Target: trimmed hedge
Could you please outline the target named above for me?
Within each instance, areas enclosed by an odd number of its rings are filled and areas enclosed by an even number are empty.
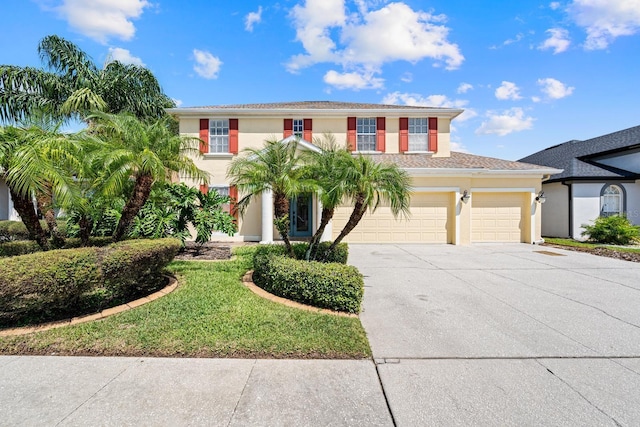
[[[170,262],[180,249],[180,241],[175,239],[160,239],[156,240],[140,240],[120,242],[103,248],[96,247],[56,250],[0,259],[0,327],[53,320],[94,312],[149,293],[162,287],[164,282],[161,276],[163,268]]]
[[[21,221],[2,220],[0,223],[0,243],[8,241],[21,240],[29,240],[29,235],[25,226]]]
[[[317,261],[328,263],[335,263],[346,264],[348,257],[348,245],[345,243],[340,243],[333,251],[329,251],[329,247],[331,246],[331,242],[321,242],[318,248]],[[281,244],[271,244],[267,245],[260,245],[256,251],[256,255],[260,255],[269,254],[286,256],[288,255],[285,246]],[[308,248],[308,243],[301,242],[303,243],[294,243],[292,246],[296,259],[300,260],[304,260],[306,252]]]
[[[30,254],[42,251],[40,247],[34,240],[16,240],[14,241],[9,241],[4,243],[0,243],[0,258]],[[89,246],[94,247],[102,247],[112,243],[112,237],[91,237]],[[81,248],[81,242],[79,238],[66,238],[63,249]]]
[[[364,284],[363,277],[355,267],[337,263],[323,263],[312,261],[297,260],[284,256],[264,253],[262,254],[256,253],[254,260],[254,269],[253,280],[257,285],[271,293],[292,300],[317,307],[352,313],[359,313],[364,290]]]

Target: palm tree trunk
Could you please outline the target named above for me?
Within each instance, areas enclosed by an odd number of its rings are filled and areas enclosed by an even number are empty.
[[[283,194],[278,192],[274,192],[274,210],[275,218],[274,223],[280,234],[290,256],[293,258],[295,257],[288,234],[290,222],[289,219],[289,199]]]
[[[113,236],[113,242],[121,241],[129,229],[133,220],[147,200],[151,191],[154,180],[152,176],[144,174],[137,177],[132,194],[127,203],[123,209],[122,214]]]
[[[356,227],[362,218],[366,211],[367,207],[365,203],[365,199],[363,194],[358,194],[356,197],[356,201],[351,215],[348,221],[343,229],[339,235],[332,244],[329,249],[330,251],[334,250],[337,245]]]
[[[13,191],[13,189],[9,188],[14,207],[28,231],[30,239],[35,240],[41,248],[45,251],[49,249],[49,243],[45,232],[40,223],[32,200],[28,197],[21,196]]]
[[[310,241],[309,246],[305,255],[305,259],[308,261],[316,258],[317,251],[319,242],[326,227],[331,220],[334,214],[334,209],[323,207],[320,224],[316,232]]]
[[[93,224],[92,224],[91,220],[88,216],[83,214],[80,218],[78,223],[79,227],[81,243],[82,247],[86,247],[90,245],[90,236],[92,229]]]
[[[55,212],[53,208],[53,199],[51,195],[51,186],[47,184],[46,192],[38,195],[36,197],[38,208],[43,215],[52,240],[53,248],[59,248],[64,246],[65,240],[58,229]]]

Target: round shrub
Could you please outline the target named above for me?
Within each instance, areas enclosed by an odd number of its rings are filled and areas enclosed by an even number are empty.
[[[600,217],[595,220],[593,225],[589,225],[583,224],[584,231],[582,232],[582,236],[588,236],[589,240],[598,243],[620,245],[627,245],[637,241],[640,237],[640,227],[632,224],[625,216],[614,215],[606,217]]]
[[[256,254],[254,261],[254,282],[267,291],[279,296],[316,307],[352,313],[359,313],[364,289],[363,277],[355,267],[336,263],[323,263],[312,261],[297,260],[285,256],[269,254]]]
[[[163,286],[161,271],[173,258],[180,248],[180,241],[173,239],[149,240],[120,242],[103,248],[94,247],[56,250],[0,259],[0,327],[52,320],[94,312],[140,296]]]
[[[348,247],[347,243],[341,243],[333,250],[329,250],[332,242],[321,242],[318,248],[316,260],[322,262],[337,263],[346,264],[348,257]],[[260,245],[256,251],[256,255],[263,254],[270,254],[286,256],[287,254],[286,247],[281,244],[271,244],[267,245]],[[292,244],[293,251],[296,259],[303,260],[305,259],[306,252],[309,246],[308,243],[301,242]]]

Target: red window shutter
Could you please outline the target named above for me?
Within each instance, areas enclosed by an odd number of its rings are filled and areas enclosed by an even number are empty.
[[[385,151],[386,128],[386,124],[385,117],[377,117],[376,124],[376,150],[384,153]]]
[[[230,214],[233,215],[237,222],[238,216],[238,211],[237,207],[238,195],[237,187],[235,186],[230,186],[229,189],[229,195],[231,198],[230,210]]]
[[[284,119],[284,128],[283,137],[286,138],[292,135],[293,133],[293,119]]]
[[[352,151],[357,151],[356,122],[356,117],[347,117],[347,139],[348,149]]]
[[[408,123],[408,118],[402,118],[402,116],[399,120],[399,150],[401,154],[408,151]]]
[[[207,194],[208,192],[208,186],[205,184],[201,184],[199,188],[200,190],[200,192],[204,193],[202,194]]]
[[[200,146],[200,152],[203,154],[208,153],[209,145],[209,119],[200,119],[200,125],[199,138],[201,139]]]
[[[308,142],[312,142],[312,137],[313,139],[312,132],[312,119],[304,119],[303,122],[303,139]]]
[[[429,151],[433,152],[437,152],[438,148],[438,119],[430,117],[428,120],[428,130],[429,134],[428,139],[428,147]]]
[[[229,152],[233,154],[238,154],[238,119],[229,119]]]

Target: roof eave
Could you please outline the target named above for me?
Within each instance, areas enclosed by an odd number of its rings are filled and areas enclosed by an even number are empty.
[[[302,109],[288,108],[226,108],[222,109],[198,107],[191,107],[187,108],[172,108],[166,109],[167,113],[185,117],[229,116],[242,117],[253,116],[275,116],[279,117],[286,116],[307,116],[324,117],[343,116],[347,113],[357,115],[371,115],[391,117],[418,116],[423,116],[428,115],[432,117],[440,117],[453,119],[463,113],[464,109],[430,108],[410,108],[394,109],[390,108],[352,109],[312,109],[306,108]]]
[[[468,176],[472,177],[482,175],[496,175],[501,177],[510,176],[515,176],[522,177],[529,176],[538,177],[536,176],[552,175],[562,173],[562,169],[555,169],[551,168],[545,169],[526,169],[512,170],[477,168],[402,168],[405,170],[412,176],[430,176],[434,175],[447,176]]]

